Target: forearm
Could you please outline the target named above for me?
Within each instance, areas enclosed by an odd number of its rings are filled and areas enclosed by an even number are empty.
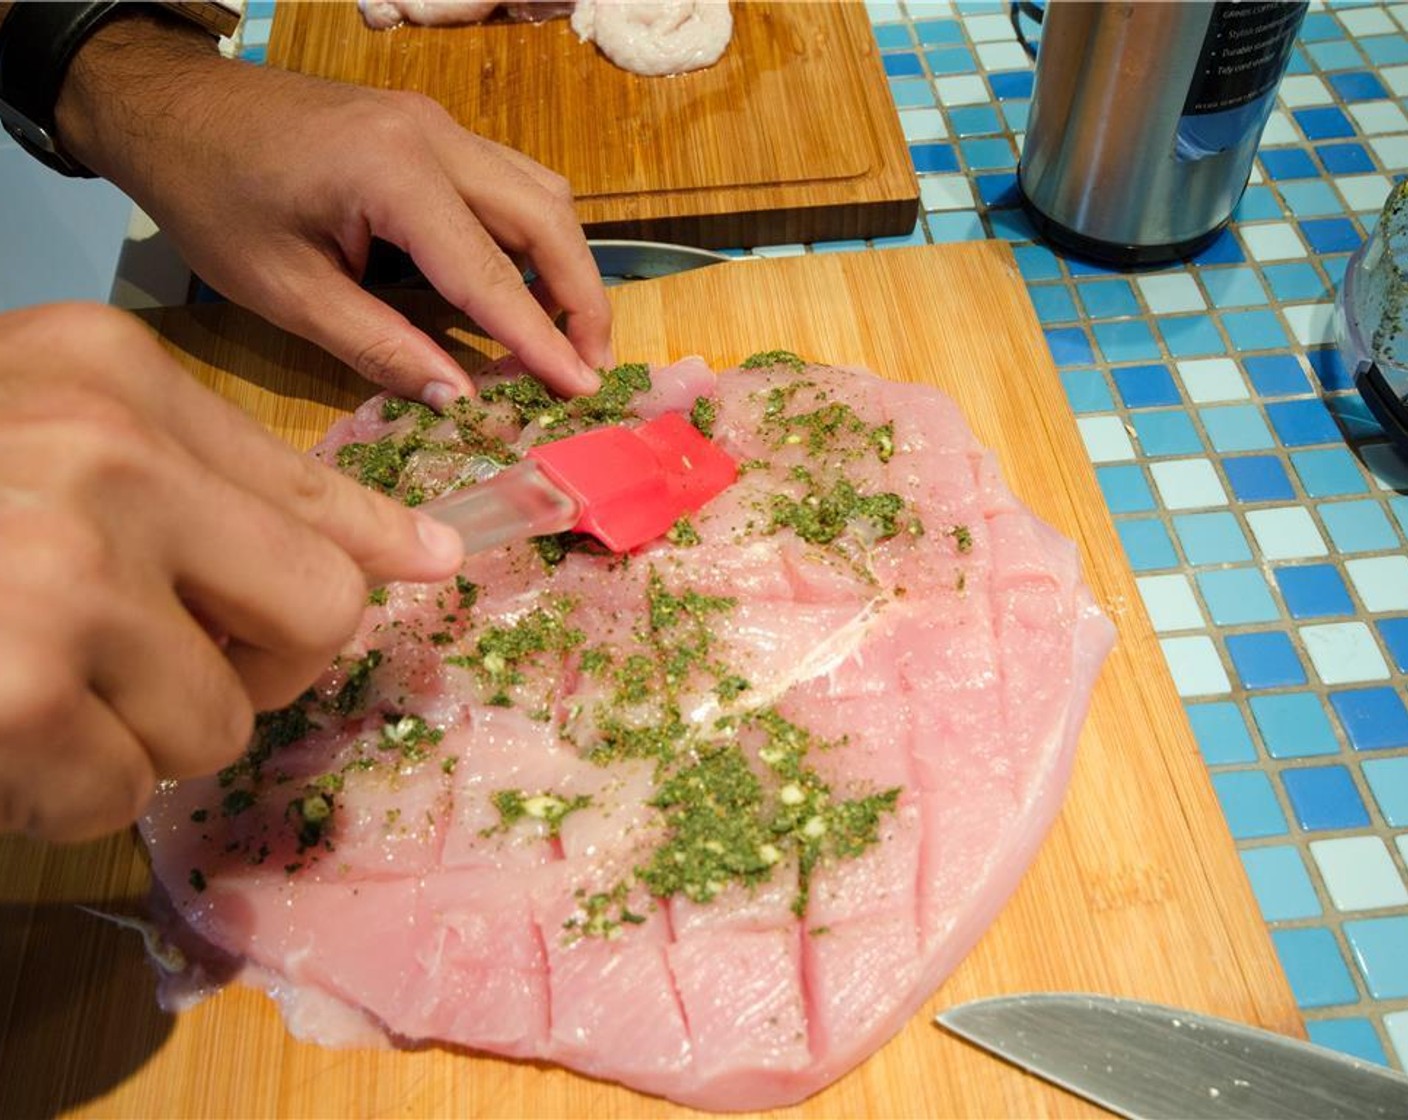
[[[59,137],[71,155],[97,174],[109,178],[138,198],[150,192],[151,163],[136,156],[179,116],[195,112],[214,113],[213,105],[201,105],[199,93],[213,69],[233,64],[220,58],[216,41],[199,28],[151,9],[134,5],[132,9],[106,21],[83,45],[70,64],[54,114]]]

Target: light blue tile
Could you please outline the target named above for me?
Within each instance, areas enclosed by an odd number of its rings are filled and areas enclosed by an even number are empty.
[[[1216,451],[1223,453],[1267,449],[1275,446],[1275,440],[1258,409],[1252,405],[1232,405],[1203,408],[1199,410],[1199,415]]]
[[[1344,206],[1339,196],[1328,182],[1321,180],[1284,181],[1277,185],[1291,213],[1298,217],[1334,215],[1344,214]]]
[[[1196,454],[1204,450],[1203,443],[1188,413],[1180,409],[1140,410],[1131,414],[1130,423],[1134,429],[1142,451],[1148,457]]]
[[[960,242],[986,239],[986,231],[978,212],[969,210],[958,210],[930,213],[926,215],[925,220],[934,243]]]
[[[1200,752],[1208,765],[1222,765],[1257,762],[1257,754],[1244,718],[1235,703],[1228,701],[1214,701],[1188,704],[1187,712]]]
[[[1231,691],[1231,685],[1218,652],[1210,638],[1202,635],[1160,639],[1160,644],[1179,695],[1183,698],[1225,694]]]
[[[1095,322],[1091,328],[1105,360],[1111,363],[1127,363],[1157,358],[1160,353],[1158,345],[1149,327],[1144,321]]]
[[[1049,285],[1048,284],[1029,286],[1028,293],[1039,318],[1044,323],[1069,322],[1079,318],[1072,295],[1067,287],[1061,284]]]
[[[1408,915],[1347,921],[1343,925],[1353,955],[1370,993],[1376,999],[1399,999],[1408,997],[1408,934]]]
[[[1222,322],[1234,349],[1238,352],[1283,348],[1289,346],[1289,340],[1275,313],[1269,310],[1228,312],[1222,316]]]
[[[1157,505],[1142,468],[1136,464],[1117,464],[1096,467],[1096,476],[1107,505],[1112,514],[1122,514],[1154,511]]]
[[[1290,459],[1308,496],[1318,498],[1363,493],[1369,488],[1357,461],[1349,451],[1341,448],[1331,448],[1291,452]]]
[[[1202,273],[1203,282],[1213,307],[1221,309],[1249,306],[1260,306],[1267,303],[1267,294],[1253,268],[1241,266],[1226,268],[1204,269]]]
[[[1266,922],[1294,920],[1320,916],[1324,912],[1298,849],[1288,844],[1242,850],[1240,855],[1263,918]]]
[[[1069,402],[1073,410],[1080,413],[1114,411],[1114,403],[1108,387],[1101,373],[1097,370],[1063,370],[1060,376]]]
[[[1171,539],[1163,524],[1155,519],[1134,518],[1116,520],[1115,527],[1133,571],[1140,572],[1172,568],[1178,564],[1178,558]]]
[[[1360,1017],[1308,1020],[1305,1025],[1310,1041],[1317,1045],[1340,1052],[1367,1062],[1388,1066],[1388,1058],[1370,1020]]]
[[[1381,551],[1399,547],[1398,537],[1379,503],[1372,500],[1354,500],[1321,504],[1318,511],[1335,546],[1342,553]]]
[[[1329,291],[1324,280],[1312,264],[1305,261],[1266,265],[1262,270],[1274,296],[1282,301],[1314,300],[1326,295]]]
[[[1280,612],[1261,571],[1255,568],[1224,568],[1197,573],[1197,582],[1214,623],[1219,626],[1231,626],[1273,621],[1280,619]]]
[[[1211,781],[1234,839],[1243,840],[1286,835],[1289,829],[1287,820],[1267,775],[1259,770],[1232,770],[1215,772],[1211,776]]]
[[[1174,529],[1189,563],[1194,566],[1233,563],[1251,560],[1252,555],[1249,545],[1234,515],[1228,511],[1179,515],[1173,518]]]
[[[1321,926],[1299,929],[1273,930],[1271,936],[1296,1001],[1301,1008],[1308,1008],[1341,1005],[1356,1002],[1359,993],[1332,932]]]
[[[1127,280],[1085,280],[1076,285],[1078,296],[1088,315],[1093,319],[1104,319],[1121,318],[1139,314],[1139,304]]]
[[[1176,357],[1189,357],[1225,353],[1226,346],[1211,316],[1205,315],[1171,316],[1160,319],[1158,323],[1159,331],[1170,353]]]
[[[1408,827],[1408,755],[1398,757],[1367,759],[1361,763],[1361,770],[1385,820],[1392,827],[1399,828]]]
[[[1293,692],[1252,696],[1248,703],[1269,755],[1279,759],[1331,755],[1339,752],[1339,743],[1321,699],[1313,693]]]
[[[1340,911],[1378,910],[1408,905],[1408,890],[1383,839],[1377,836],[1351,836],[1312,841],[1309,846],[1333,906]],[[1408,948],[1407,937],[1402,948]]]
[[[1062,276],[1059,260],[1050,249],[1042,245],[1017,246],[1012,250],[1020,272],[1024,280],[1029,283],[1045,280],[1058,279]]]
[[[931,83],[927,78],[889,78],[889,85],[891,94],[897,108],[933,107],[937,105],[935,94]]]

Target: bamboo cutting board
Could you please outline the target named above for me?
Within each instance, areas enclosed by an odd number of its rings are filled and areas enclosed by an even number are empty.
[[[1097,687],[1062,814],[1016,894],[977,947],[902,1033],[852,1074],[783,1116],[1091,1116],[1092,1107],[949,1038],[930,1023],[933,1012],[974,996],[1033,989],[1101,991],[1204,1010],[1299,1036],[1302,1029],[1080,443],[1030,303],[1006,245],[990,243],[739,261],[612,290],[620,359],[663,361],[696,352],[720,368],[758,350],[785,347],[819,360],[866,365],[891,377],[931,382],[957,397],[981,439],[997,451],[1016,494],[1080,544],[1088,579],[1121,634]],[[10,840],[0,850],[0,1114],[142,1117],[485,1117],[684,1116],[688,1110],[558,1069],[447,1052],[328,1051],[290,1040],[269,1000],[245,990],[228,990],[176,1019],[158,1012],[138,938],[75,909],[77,903],[135,913],[147,879],[136,844],[127,836],[65,850]],[[327,357],[230,307],[153,312],[151,321],[192,371],[302,447],[370,391]],[[468,366],[499,351],[464,331],[462,318],[426,297],[410,308],[420,323],[447,336]]]
[[[466,128],[525,153],[569,179],[580,218],[591,237],[657,240],[715,248],[910,234],[917,214],[918,186],[864,5],[856,0],[734,2],[734,38],[722,59],[709,69],[668,77],[644,77],[621,70],[572,32],[567,20],[428,28],[367,29],[353,0],[314,3],[279,0],[268,46],[269,64],[373,87],[417,90],[437,100]]]

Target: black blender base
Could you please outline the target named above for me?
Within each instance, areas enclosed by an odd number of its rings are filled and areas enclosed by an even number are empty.
[[[1355,375],[1355,385],[1374,416],[1400,451],[1408,455],[1408,377],[1401,385],[1394,386],[1376,363],[1361,364]]]

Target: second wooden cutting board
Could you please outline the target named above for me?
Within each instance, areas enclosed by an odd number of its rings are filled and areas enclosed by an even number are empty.
[[[660,362],[695,352],[720,368],[758,350],[785,347],[822,361],[867,365],[891,377],[929,383],[957,397],[982,441],[996,450],[1014,490],[1043,517],[1079,542],[1088,580],[1120,631],[1096,689],[1063,812],[1016,894],[976,948],[903,1031],[852,1074],[782,1116],[1086,1116],[1096,1109],[943,1035],[931,1024],[932,1012],[976,996],[1033,989],[1101,991],[1203,1010],[1298,1035],[1300,1020],[1256,908],[1078,437],[1026,292],[1005,244],[978,244],[736,262],[613,290],[619,358]],[[138,938],[75,909],[73,903],[130,912],[139,908],[147,877],[137,845],[124,836],[66,850],[0,841],[0,1115],[70,1114],[112,1117],[383,1116],[684,1116],[688,1110],[553,1068],[444,1051],[330,1051],[292,1040],[268,999],[234,988],[175,1018],[158,1012]],[[231,307],[154,312],[151,321],[190,370],[301,447],[371,392],[326,356]],[[406,310],[474,367],[500,351],[465,332],[462,317],[430,298],[411,300]]]
[[[722,59],[711,68],[669,77],[645,77],[621,70],[574,34],[566,21],[369,30],[351,1],[308,3],[279,0],[269,46],[269,64],[373,87],[416,90],[436,99],[466,128],[523,152],[566,177],[574,190],[580,219],[592,237],[646,239],[717,248],[909,234],[917,215],[918,185],[864,5],[854,0],[763,2],[734,0],[734,38]]]

